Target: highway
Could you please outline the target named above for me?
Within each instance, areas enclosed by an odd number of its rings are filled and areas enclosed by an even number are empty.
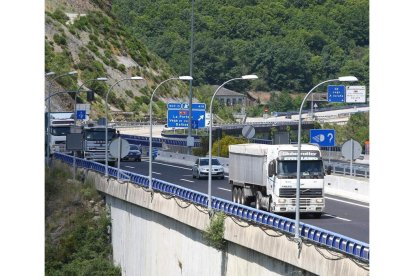
[[[309,215],[301,218],[301,222],[312,225],[341,234],[369,244],[369,204],[334,196],[326,195],[326,208],[325,212],[319,220]],[[192,178],[191,167],[160,162],[153,160],[153,178],[159,179],[207,194],[208,192],[208,179],[196,179]],[[231,201],[231,191],[227,176],[222,180],[212,179],[212,195],[218,197]],[[149,164],[147,158],[144,156],[142,162],[121,162],[121,169],[147,176]],[[294,219],[294,214],[287,217]]]

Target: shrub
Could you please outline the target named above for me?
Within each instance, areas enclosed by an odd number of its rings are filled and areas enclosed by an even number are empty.
[[[119,64],[118,66],[118,70],[124,73],[126,73],[126,68],[124,64]]]
[[[226,215],[222,212],[218,212],[220,213],[215,213],[211,220],[210,219],[210,224],[209,226],[203,234],[203,236],[206,240],[208,245],[212,246],[218,250],[222,250],[224,249],[226,245],[226,241],[224,238],[224,221],[226,217]]]
[[[65,46],[67,44],[66,39],[64,35],[61,35],[57,33],[55,34],[54,34],[53,38],[54,42],[55,42],[59,45]]]
[[[127,95],[131,98],[135,97],[134,96],[132,91],[130,90],[126,90],[125,93]]]
[[[56,20],[63,24],[65,24],[69,19],[68,15],[67,17],[66,15],[62,10],[58,9],[53,13],[49,15],[51,16],[51,17]]]

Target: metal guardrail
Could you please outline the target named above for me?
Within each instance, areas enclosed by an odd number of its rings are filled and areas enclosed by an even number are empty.
[[[343,253],[354,257],[365,262],[369,262],[369,257],[370,251],[369,244],[364,243],[342,235],[319,228],[308,224],[300,223],[300,227],[299,232],[302,239],[313,242],[317,244]],[[278,215],[239,204],[216,197],[212,197],[212,208],[217,211],[221,211],[229,215],[271,228],[286,233],[293,235],[295,234],[295,221]],[[196,204],[206,207],[208,206],[208,195],[196,191],[181,187],[175,184],[153,178],[153,190],[169,194]],[[148,177],[127,171],[121,169],[123,177],[128,176],[131,183],[148,188],[149,181]],[[93,170],[104,174],[105,170],[105,166],[99,163],[78,158],[76,158],[76,165],[81,168]],[[74,157],[60,153],[54,153],[53,158],[60,160],[72,166]],[[113,177],[117,178],[117,169],[109,166],[108,174]]]

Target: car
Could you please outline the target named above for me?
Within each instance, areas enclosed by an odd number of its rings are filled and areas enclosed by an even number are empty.
[[[130,143],[130,148],[129,152],[126,156],[121,159],[123,161],[129,161],[129,160],[141,162],[141,145],[131,144]]]
[[[193,178],[195,178],[199,179],[203,177],[208,178],[209,170],[209,158],[198,158],[192,168],[192,174]],[[212,158],[212,178],[216,178],[223,179],[224,177],[224,168],[220,163],[217,158]]]

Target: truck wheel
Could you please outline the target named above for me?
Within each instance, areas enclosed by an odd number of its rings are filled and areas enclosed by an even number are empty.
[[[259,210],[261,209],[260,206],[260,202],[262,198],[262,193],[259,191],[256,192],[255,208]]]
[[[246,204],[246,200],[244,199],[246,199],[244,193],[244,188],[240,188],[240,204],[244,205]]]
[[[232,201],[236,203],[237,203],[237,189],[238,191],[237,187],[234,186],[232,190]]]

